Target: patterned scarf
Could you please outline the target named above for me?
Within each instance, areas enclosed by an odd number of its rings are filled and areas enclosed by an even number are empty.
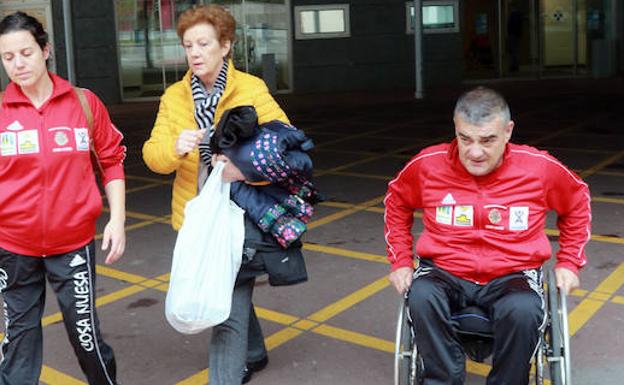
[[[200,129],[207,129],[207,132],[199,145],[200,158],[205,165],[210,165],[212,154],[209,144],[210,140],[215,130],[214,118],[217,105],[225,89],[228,69],[228,61],[224,60],[223,65],[214,84],[213,91],[209,94],[201,81],[196,75],[192,75],[191,80],[191,85],[192,93],[195,104],[195,110],[194,112],[196,121]]]

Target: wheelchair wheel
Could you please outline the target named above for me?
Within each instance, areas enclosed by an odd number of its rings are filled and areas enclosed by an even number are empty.
[[[422,375],[423,371],[423,366],[422,359],[418,353],[417,348],[414,343],[411,328],[407,314],[407,308],[403,299],[399,306],[398,319],[396,332],[395,349],[394,376],[394,385],[422,385],[424,380]]]
[[[549,344],[548,358],[552,385],[571,385],[570,347],[567,314],[567,302],[564,294],[557,289],[554,272],[549,272],[548,277],[548,304],[549,330],[548,334]]]

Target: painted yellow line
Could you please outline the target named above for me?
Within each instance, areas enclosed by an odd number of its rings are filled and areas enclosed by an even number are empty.
[[[624,204],[624,199],[613,198],[601,197],[593,197],[591,198],[592,202],[611,203],[620,204]]]
[[[602,281],[599,285],[594,291],[610,294],[614,294],[624,283],[624,263],[621,263],[616,269],[612,271],[608,277]]]
[[[48,385],[88,385],[82,381],[63,373],[45,365],[43,365],[40,380]]]
[[[312,321],[306,320],[301,320],[291,325],[294,327],[298,329],[306,331],[318,326],[318,323]]]
[[[152,183],[167,184],[172,184],[173,179],[161,179],[157,178],[147,177],[132,175],[125,175],[126,180],[134,180]]]
[[[479,363],[467,359],[466,362],[466,371],[471,373],[485,377],[488,375],[491,369],[491,366],[487,364]]]
[[[161,183],[151,183],[149,184],[148,184],[131,188],[127,189],[126,189],[125,193],[128,194],[156,187],[160,187],[164,185]]]
[[[300,318],[261,307],[255,306],[255,310],[258,317],[266,320],[284,325],[290,325],[298,321]]]
[[[295,338],[303,333],[303,331],[291,327],[287,327],[265,338],[265,343],[267,350],[271,350]]]
[[[382,263],[387,263],[386,257],[379,255],[374,254],[355,251],[339,248],[321,245],[317,244],[305,243],[303,247],[306,250],[308,250],[328,254],[342,256],[358,259]]]
[[[603,300],[599,300],[588,298],[586,298],[570,312],[568,317],[570,334],[572,336],[586,324],[593,316],[606,302]],[[599,284],[594,291],[603,295],[613,295],[624,283],[624,263],[621,263],[612,273]]]
[[[380,196],[372,199],[361,204],[357,205],[357,208],[352,208],[348,209],[332,214],[326,216],[320,219],[314,221],[308,224],[308,228],[309,230],[338,220],[363,210],[368,207],[377,205],[384,200],[384,196]]]
[[[204,385],[208,384],[208,369],[204,369],[196,374],[181,381],[176,383],[175,385]]]
[[[608,243],[619,244],[624,244],[624,238],[600,235],[595,234],[593,235],[589,238],[593,241]],[[548,235],[555,236],[559,236],[560,232],[558,230],[554,229],[545,229],[545,233]]]
[[[148,280],[148,278],[141,276],[129,273],[106,266],[98,264],[96,267],[96,273],[100,275],[115,279],[132,283],[137,284],[142,282]]]
[[[568,319],[569,323],[569,330],[570,336],[573,336],[585,325],[604,304],[606,302],[590,299],[585,299],[569,313]]]
[[[394,343],[386,340],[360,333],[340,328],[327,325],[321,325],[311,330],[315,333],[339,340],[389,353],[394,353]]]
[[[620,304],[624,305],[624,297],[622,296],[614,296],[612,300],[613,303]]]
[[[128,287],[114,292],[106,295],[101,296],[96,298],[96,307],[98,307],[111,303],[115,302],[122,299],[133,295],[146,290],[146,288],[138,285],[133,285]]]
[[[388,278],[385,276],[354,292],[326,307],[305,318],[313,321],[321,323],[326,321],[347,309],[364,300],[389,286]]]
[[[589,176],[594,174],[609,165],[619,160],[624,157],[624,150],[607,158],[595,165],[585,170],[578,175],[582,178],[586,178]]]

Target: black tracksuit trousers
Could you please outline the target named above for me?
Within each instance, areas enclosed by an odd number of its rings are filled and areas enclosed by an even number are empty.
[[[42,258],[19,255],[0,248],[0,288],[4,301],[4,314],[6,325],[4,340],[2,344],[2,360],[0,364],[0,385],[38,385],[42,362],[42,331],[41,320],[44,308],[46,285],[46,278],[56,294],[68,335],[80,365],[90,385],[116,385],[116,367],[113,351],[102,339],[95,307],[95,264],[94,241],[87,245],[69,253]]]
[[[530,362],[535,352],[545,324],[545,310],[543,296],[541,269],[515,273],[498,278],[485,285],[479,285],[456,277],[432,264],[429,260],[421,259],[420,266],[415,270],[413,282],[408,295],[409,312],[413,325],[416,344],[423,358],[425,379],[423,385],[460,385],[464,383],[465,375],[465,354],[450,321],[451,315],[468,306],[479,306],[485,310],[493,324],[494,339],[493,354],[493,367],[487,378],[487,385],[527,385],[529,380]]]

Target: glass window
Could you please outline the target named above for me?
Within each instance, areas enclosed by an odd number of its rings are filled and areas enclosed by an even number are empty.
[[[445,1],[422,1],[422,24],[424,33],[450,33],[459,32],[458,0],[447,0]],[[406,5],[406,33],[414,33],[414,3],[409,1]]]
[[[349,4],[333,4],[331,5],[321,5],[299,6],[295,6],[295,18],[296,28],[295,35],[296,39],[340,38],[350,36],[349,23]]]

